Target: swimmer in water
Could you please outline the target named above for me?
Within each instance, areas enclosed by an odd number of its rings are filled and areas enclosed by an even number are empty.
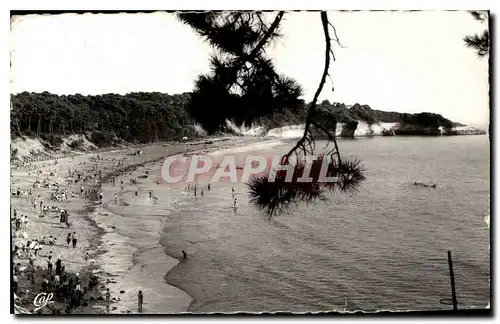
[[[152,192],[149,192],[149,198],[152,198]]]

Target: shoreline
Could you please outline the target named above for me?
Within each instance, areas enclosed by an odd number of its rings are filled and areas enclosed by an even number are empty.
[[[79,273],[97,277],[99,287],[92,292],[89,291],[90,301],[84,305],[75,309],[73,313],[84,314],[96,313],[94,307],[99,306],[105,307],[98,301],[103,300],[102,291],[109,282],[105,282],[102,270],[102,264],[95,261],[108,251],[104,246],[103,237],[106,232],[91,216],[97,209],[97,202],[91,197],[71,196],[65,201],[51,201],[52,190],[41,187],[32,187],[33,183],[41,178],[50,183],[57,183],[61,187],[70,180],[69,169],[71,161],[77,164],[99,154],[116,153],[120,156],[125,156],[132,148],[121,149],[70,156],[57,159],[23,163],[19,165],[11,165],[11,178],[10,185],[12,193],[18,187],[24,192],[23,197],[17,198],[11,194],[11,211],[16,210],[17,214],[29,216],[29,227],[21,231],[25,237],[14,236],[15,228],[11,232],[11,245],[22,246],[29,240],[52,236],[57,239],[55,243],[49,244],[41,244],[43,250],[54,252],[53,263],[59,256],[66,267],[66,273],[72,274]],[[34,299],[34,289],[39,289],[38,285],[29,282],[23,271],[18,274],[18,289],[15,300],[13,314],[30,314],[33,307],[29,301]],[[48,215],[42,218],[42,214],[29,203],[26,196],[30,188],[35,199],[42,200],[46,206],[55,206],[69,210],[69,217],[72,228],[66,229],[57,222],[49,220],[60,216]],[[79,240],[77,249],[83,251],[75,256],[73,251],[64,250],[65,246],[64,238],[62,233],[67,231],[76,232]],[[39,279],[46,275],[44,269],[45,254],[40,253],[35,263],[34,275]],[[23,270],[28,268],[26,258],[15,258],[14,264],[20,263]],[[86,189],[95,190],[97,186],[84,183]],[[64,308],[67,304],[57,301],[57,309]],[[68,185],[70,192],[76,193],[75,184]],[[80,165],[76,168],[88,170]],[[118,170],[119,174],[128,170]],[[100,309],[97,313],[107,313]]]
[[[101,239],[104,246],[105,236],[112,236],[115,244],[119,245],[124,243],[117,243],[122,233],[119,233],[120,225],[112,226],[112,218],[120,214],[114,215],[114,211],[107,206],[111,204],[112,198],[109,191],[111,189],[109,183],[113,178],[126,177],[130,174],[139,173],[143,170],[151,167],[160,161],[167,157],[183,154],[195,154],[201,152],[212,154],[229,149],[234,148],[234,144],[229,146],[226,140],[214,141],[208,145],[204,142],[193,144],[179,144],[169,147],[168,152],[163,152],[152,154],[147,152],[143,153],[144,158],[120,168],[111,170],[107,173],[103,174],[103,181],[104,197],[103,210],[97,212],[98,206],[93,213],[89,213],[88,217],[93,223],[97,227],[104,233]],[[161,238],[155,242],[162,250],[162,254],[173,261],[173,264],[164,270],[161,276],[167,286],[173,287],[186,295],[189,299],[182,312],[189,312],[189,308],[194,299],[188,292],[174,284],[166,281],[164,277],[171,271],[177,267],[181,261],[177,258],[166,252],[166,248],[161,243]],[[118,255],[107,255],[108,251],[104,252],[101,257],[106,264],[112,263],[111,257],[130,259],[131,265],[126,269],[129,271],[136,266],[145,266],[136,260],[136,254],[143,252],[144,247],[139,247],[131,245],[127,243],[128,248],[127,252],[118,251]],[[253,138],[244,138],[238,147],[243,147],[257,145],[268,140],[275,141],[277,140],[251,137]],[[122,285],[127,283],[125,279],[124,281],[111,286],[116,286],[115,290],[125,291],[125,295],[121,295],[125,303],[132,305],[132,298],[129,294],[129,286],[126,290]],[[125,306],[117,306],[112,313],[133,313],[132,309],[124,309]],[[125,278],[128,274],[117,274],[110,270],[116,281],[120,281],[117,277]],[[118,195],[120,200],[123,194],[130,194],[132,191],[127,189]],[[164,260],[165,264],[170,264],[169,260]],[[152,145],[149,149],[153,149],[157,146]],[[106,217],[97,216],[105,213]],[[120,152],[121,155],[127,152]],[[98,222],[95,217],[99,218]],[[131,239],[127,238],[124,241]]]
[[[176,271],[184,271],[183,263],[185,264],[182,259],[177,255],[167,246],[163,245],[160,238],[159,246],[162,245],[165,254],[176,262],[171,268],[167,268],[164,273],[163,279],[166,284],[182,291],[186,293],[191,299],[188,306],[182,313],[193,313],[192,308],[196,303],[195,294],[196,296],[196,285],[188,285],[178,284],[170,280],[171,274]],[[98,205],[90,199],[84,199],[84,203],[80,212],[85,216],[80,217],[98,232],[95,234],[99,236],[97,244],[99,247],[97,254],[101,250],[103,255],[109,251],[104,251],[104,246],[103,237],[106,233],[106,230],[100,226],[92,216],[94,213],[98,213]],[[112,169],[110,173],[122,174],[122,176],[128,177],[127,173],[134,172],[145,174],[144,169],[149,168],[165,157],[182,153],[182,148],[178,147],[180,153],[169,153],[157,159],[150,161],[136,162],[129,165],[125,166],[126,170],[119,171]],[[258,140],[254,139],[245,144],[240,147],[232,145],[229,149],[236,149],[243,148],[261,143],[263,139]],[[219,152],[224,152],[229,148],[211,146],[208,149],[212,154]],[[120,156],[126,156],[129,149],[124,149],[119,152]],[[19,182],[11,181],[11,188],[13,191]],[[198,151],[208,150],[206,147],[191,151],[188,153],[195,153]],[[132,254],[131,262],[137,265],[134,258],[136,251]],[[147,158],[149,154],[143,154],[142,159]],[[90,208],[84,212],[83,208]],[[100,280],[104,277],[99,274]],[[113,156],[116,156],[115,151]],[[15,199],[14,197],[11,201]]]
[[[188,143],[174,143],[167,146],[157,143],[141,146],[141,149],[145,151],[139,158],[128,158],[138,147],[132,147],[86,153],[74,156],[63,157],[58,159],[24,163],[11,165],[11,190],[19,186],[25,191],[39,177],[38,173],[30,175],[29,168],[45,168],[54,169],[56,177],[61,184],[69,180],[68,167],[73,160],[73,165],[87,161],[96,156],[120,158],[121,157],[132,161],[122,167],[113,168],[103,174],[102,184],[108,183],[112,178],[125,175],[158,162],[169,156],[181,154],[191,154],[201,152],[213,152],[234,147],[228,143],[229,139],[225,138],[218,138]],[[87,260],[81,260],[79,266],[71,266],[70,270],[74,273],[83,271],[88,267],[98,277],[101,290],[114,281],[105,277],[116,277],[115,273],[105,272],[101,263],[95,261],[104,257],[108,251],[105,245],[104,237],[107,233],[105,226],[100,226],[93,216],[98,212],[99,205],[94,197],[82,197],[77,195],[66,202],[66,206],[70,205],[70,219],[82,220],[73,224],[71,231],[82,232],[91,232],[83,237],[79,235],[80,245],[85,245],[87,254],[92,256]],[[239,145],[250,145],[261,142],[264,138],[256,137],[247,138],[235,137],[244,143]],[[45,230],[33,225],[27,230],[29,239],[40,234]],[[81,310],[77,313],[90,313],[93,307],[99,304],[97,301]],[[11,197],[11,207],[23,213],[15,197]],[[159,152],[153,158],[147,151],[160,148]],[[178,265],[178,259],[164,254],[176,262],[171,269]],[[43,189],[35,189],[34,192],[44,191],[46,196],[50,193]],[[96,186],[85,184],[85,187],[95,190]],[[34,217],[30,212],[30,220],[39,223]],[[57,223],[50,222],[51,227],[57,227]],[[52,202],[47,196],[44,201]],[[72,191],[77,191],[72,183]],[[63,235],[59,234],[59,239],[63,240]],[[21,278],[19,286],[26,286],[21,284]],[[191,295],[186,294],[192,300]],[[13,244],[16,239],[12,238]]]

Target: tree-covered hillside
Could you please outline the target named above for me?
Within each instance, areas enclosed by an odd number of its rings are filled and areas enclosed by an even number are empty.
[[[172,95],[160,93],[131,93],[124,95],[110,94],[91,96],[77,95],[55,95],[47,92],[39,93],[24,92],[11,96],[11,137],[25,136],[39,137],[57,145],[61,137],[72,134],[84,134],[97,145],[109,145],[114,139],[144,143],[161,140],[177,140],[185,136],[192,136],[194,132],[194,124],[206,125],[211,123],[213,107],[207,106],[204,114],[198,113],[191,115],[191,93]],[[412,114],[374,110],[367,105],[356,104],[350,107],[342,103],[331,103],[326,100],[319,104],[315,114],[319,115],[322,124],[327,128],[334,131],[337,123],[343,123],[354,130],[359,120],[370,124],[380,122],[395,122],[433,129],[441,126],[448,128],[461,125],[449,120],[438,114],[426,113]],[[301,101],[299,107],[295,106],[293,110],[284,110],[269,116],[256,118],[253,126],[260,125],[270,128],[303,123],[309,105]],[[232,120],[236,125],[240,125],[246,120],[235,113]],[[212,133],[227,130],[222,128],[210,129]]]
[[[324,118],[328,119],[332,118],[338,122],[343,123],[348,123],[358,121],[363,121],[369,124],[378,123],[398,123],[416,125],[425,127],[436,128],[441,126],[445,128],[450,128],[464,125],[449,120],[438,114],[425,112],[415,114],[383,111],[371,109],[370,105],[361,105],[357,103],[351,106],[348,106],[342,103],[331,103],[325,100],[318,107],[318,114],[321,114]]]
[[[131,142],[136,141],[143,143],[160,140],[171,140],[193,133],[193,121],[187,112],[186,107],[190,101],[190,94],[171,95],[160,93],[130,93],[126,95],[109,94],[93,96],[84,96],[79,94],[58,96],[47,92],[39,93],[32,93],[24,92],[11,96],[11,133],[13,137],[23,135],[41,137],[57,145],[57,138],[62,135],[77,134],[85,134],[97,144],[107,144],[115,137]]]

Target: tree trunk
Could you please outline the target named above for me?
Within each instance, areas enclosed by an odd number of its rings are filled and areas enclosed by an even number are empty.
[[[19,136],[22,136],[21,127],[20,129],[19,120],[18,118],[16,121],[16,126]]]
[[[32,115],[29,115],[28,120],[28,132],[31,133],[31,125]]]
[[[35,136],[39,137],[40,132],[41,120],[41,115],[38,115],[38,122],[37,131],[37,135]]]

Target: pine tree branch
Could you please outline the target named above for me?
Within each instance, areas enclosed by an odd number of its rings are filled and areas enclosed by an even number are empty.
[[[489,53],[489,34],[487,30],[485,30],[481,36],[479,35],[467,36],[463,38],[463,40],[468,48],[472,48],[472,49],[476,50],[477,55],[481,58],[485,56]]]
[[[280,11],[269,28],[264,36],[246,58],[245,62],[253,59],[262,49],[268,41],[272,34],[275,32],[279,25],[285,13],[285,11]]]
[[[277,15],[267,31],[251,52],[249,54],[245,54],[239,57],[238,59],[232,67],[233,71],[235,71],[234,75],[235,79],[230,82],[226,85],[226,89],[230,89],[234,84],[237,80],[237,72],[244,67],[246,63],[249,62],[255,61],[255,60],[259,53],[264,47],[275,32],[279,25],[286,11],[280,11]]]

